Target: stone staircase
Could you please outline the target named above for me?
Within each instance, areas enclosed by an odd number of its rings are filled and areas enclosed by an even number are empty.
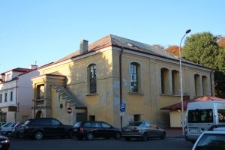
[[[57,85],[53,84],[53,87],[56,91],[57,92],[62,96],[62,98],[66,100],[71,106],[82,107],[86,107],[83,103],[78,100],[69,90],[62,86]]]

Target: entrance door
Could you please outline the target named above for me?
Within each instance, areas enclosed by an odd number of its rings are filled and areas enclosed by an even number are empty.
[[[77,122],[86,121],[86,113],[76,113],[76,120]]]

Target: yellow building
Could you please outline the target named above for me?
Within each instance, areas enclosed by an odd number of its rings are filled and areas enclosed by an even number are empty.
[[[179,58],[166,52],[158,46],[153,46],[114,35],[109,35],[89,45],[87,40],[81,41],[79,50],[57,61],[39,68],[40,76],[32,78],[34,91],[33,108],[33,117],[53,117],[57,118],[63,122],[69,124],[83,120],[102,120],[118,127],[125,126],[129,121],[140,120],[149,120],[163,127],[168,127],[170,123],[169,111],[159,110],[163,107],[176,103],[180,101],[179,62]],[[192,98],[196,96],[207,95],[214,95],[213,70],[208,68],[203,67],[185,60],[182,62],[183,80],[183,86],[184,96],[188,96]],[[120,109],[121,104],[125,104],[125,109]]]

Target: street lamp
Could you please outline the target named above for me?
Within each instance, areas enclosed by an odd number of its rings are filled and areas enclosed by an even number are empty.
[[[181,117],[182,131],[183,135],[185,135],[184,130],[184,114],[183,99],[183,88],[182,81],[183,83],[182,78],[182,64],[181,49],[181,45],[184,38],[187,34],[191,32],[191,31],[192,30],[188,29],[183,36],[180,42],[179,50],[179,54],[180,68],[180,89],[181,103]]]

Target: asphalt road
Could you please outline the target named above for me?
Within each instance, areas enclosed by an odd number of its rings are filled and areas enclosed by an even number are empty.
[[[138,150],[142,149],[163,150],[189,150],[191,149],[193,144],[184,140],[185,139],[173,138],[167,138],[163,140],[155,139],[151,139],[148,141],[140,141],[134,140],[130,141],[126,141],[122,139],[120,140],[108,139],[110,140],[98,139],[91,141],[79,141],[75,139],[44,139],[40,141],[33,140],[27,139],[11,139],[11,145],[10,150],[68,150],[72,149],[81,150]]]

